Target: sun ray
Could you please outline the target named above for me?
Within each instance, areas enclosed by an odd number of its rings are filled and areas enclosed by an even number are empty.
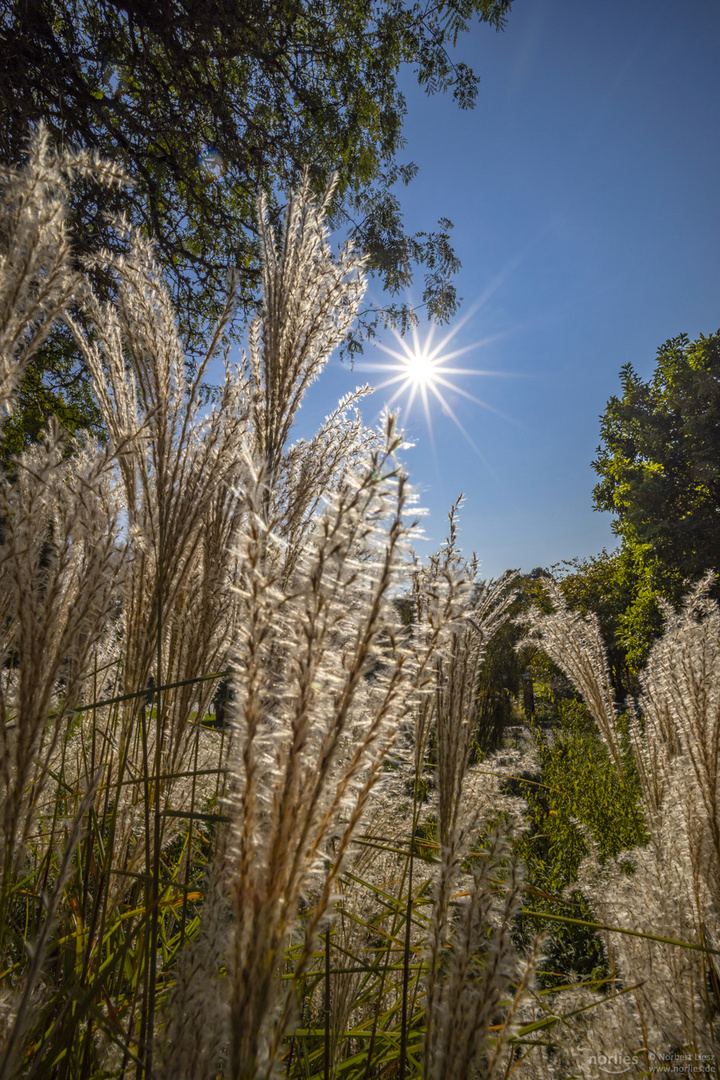
[[[444,379],[439,376],[435,376],[435,382],[442,385],[465,398],[472,401],[501,418],[524,430],[526,430],[524,425],[510,416],[460,387],[454,383]]]
[[[436,464],[438,462],[436,445],[432,423],[432,419],[427,398],[427,387],[423,385],[420,388],[428,431],[434,460]]]
[[[478,447],[466,430],[450,405],[436,386],[432,386],[431,389],[441,404],[444,410],[451,418],[473,448],[479,453]]]
[[[469,434],[455,413],[451,406],[436,387],[432,387],[433,391],[436,395],[442,406],[479,457],[490,474],[496,479],[498,478],[497,472],[492,466],[486,457]]]

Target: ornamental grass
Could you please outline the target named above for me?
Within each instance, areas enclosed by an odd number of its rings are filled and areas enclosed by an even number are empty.
[[[700,586],[654,651],[629,729],[619,728],[597,627],[562,608],[534,617],[531,630],[585,697],[618,776],[638,775],[650,842],[631,853],[631,867],[586,860],[581,879],[606,943],[609,976],[549,993],[535,981],[544,945],[519,933],[519,916],[531,903],[514,839],[525,826],[525,802],[511,782],[532,760],[523,749],[478,760],[474,745],[478,680],[489,639],[509,618],[514,576],[483,584],[458,549],[454,507],[447,542],[423,565],[412,555],[417,513],[400,458],[404,439],[393,414],[368,429],[357,410],[367,386],[343,398],[312,439],[290,442],[303,397],[351,326],[365,290],[365,260],[348,246],[333,255],[324,221],[334,187],[317,200],[305,179],[289,197],[283,229],[275,232],[260,201],[262,303],[240,363],[233,365],[224,335],[232,315],[235,285],[199,364],[189,364],[151,243],[119,221],[117,251],[92,257],[114,284],[111,300],[97,297],[74,258],[67,213],[69,186],[80,173],[101,185],[126,183],[120,171],[88,154],[57,153],[42,130],[29,142],[25,163],[0,177],[0,402],[6,416],[25,368],[58,320],[70,329],[90,374],[107,441],[69,437],[53,423],[0,480],[0,1080],[15,1078],[306,1078],[464,1080],[516,1075],[593,1075],[592,1054],[631,1053],[635,1075],[647,1075],[651,1055],[682,1049],[699,1061],[715,1054],[720,844],[717,699],[720,617]],[[209,402],[203,385],[211,362],[223,367],[222,384]]]

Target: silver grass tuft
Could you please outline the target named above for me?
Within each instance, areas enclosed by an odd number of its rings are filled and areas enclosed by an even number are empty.
[[[78,290],[82,279],[73,263],[71,240],[67,225],[68,181],[74,176],[83,175],[102,185],[111,186],[126,182],[123,173],[116,167],[88,153],[57,153],[51,145],[47,130],[42,125],[29,140],[26,161],[22,166],[0,170],[0,410],[10,409],[12,395],[26,367]]]
[[[526,615],[529,639],[540,638],[543,649],[577,687],[591,712],[618,772],[622,778],[622,753],[616,722],[616,713],[607,660],[597,617],[593,614],[584,617],[569,608],[561,591],[551,580],[545,579],[545,585],[554,608],[552,613],[543,613],[536,609]]]
[[[596,1077],[600,1054],[607,1060],[628,1060],[625,1075],[639,1077],[651,1070],[716,1071],[720,1062],[718,1051],[717,957],[703,949],[718,949],[720,861],[718,802],[720,794],[720,610],[707,596],[710,576],[695,586],[678,612],[668,609],[665,634],[655,645],[641,679],[642,693],[631,718],[630,735],[642,791],[642,805],[651,838],[647,846],[601,866],[593,853],[580,868],[579,882],[600,922],[664,940],[602,932],[612,970],[617,974],[618,992],[603,999],[586,992],[580,1013],[570,1000],[557,999],[554,1008],[568,1017],[557,1032],[563,1059],[579,1076]],[[598,664],[596,642],[576,633],[577,616],[561,608],[554,617],[536,616],[534,626],[558,663],[559,642],[572,639],[573,660],[564,670],[580,673],[575,685],[591,697],[604,682],[605,664]],[[598,714],[611,736],[610,711],[605,702]]]
[[[91,654],[114,611],[123,575],[124,550],[119,534],[119,505],[106,456],[90,447],[69,459],[64,452],[65,440],[52,426],[44,442],[23,454],[17,463],[18,480],[5,479],[0,485],[0,511],[5,531],[0,549],[0,610],[3,616],[0,649],[5,674],[0,685],[0,851],[4,887],[16,871],[48,777],[49,764],[67,720],[81,692]]]

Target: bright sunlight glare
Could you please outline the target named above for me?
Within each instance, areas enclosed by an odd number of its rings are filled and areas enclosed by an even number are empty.
[[[377,346],[395,362],[371,363],[360,362],[355,366],[360,370],[380,372],[388,376],[375,387],[376,392],[394,386],[394,391],[386,403],[388,408],[405,396],[404,408],[408,416],[417,397],[421,401],[430,437],[433,442],[431,407],[434,399],[452,420],[476,452],[480,452],[453,409],[447,395],[448,391],[471,401],[484,408],[501,415],[497,410],[459,385],[457,380],[464,377],[500,375],[504,373],[448,365],[458,357],[487,343],[490,339],[445,352],[456,330],[452,331],[437,344],[433,345],[436,324],[431,324],[426,340],[421,342],[416,328],[413,328],[410,340],[402,337],[393,330],[399,346],[396,350],[378,342]]]
[[[435,374],[435,365],[433,359],[423,352],[417,352],[406,358],[406,365],[408,378],[414,383],[418,385],[428,384],[432,382]]]

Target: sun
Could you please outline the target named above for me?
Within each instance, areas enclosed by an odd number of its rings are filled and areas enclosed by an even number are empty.
[[[436,366],[433,358],[423,351],[419,351],[405,357],[405,365],[407,372],[407,377],[411,382],[419,387],[432,383],[435,377],[435,372]]]
[[[431,440],[433,439],[431,406],[435,400],[444,413],[450,417],[472,447],[479,453],[478,448],[456,414],[447,396],[448,391],[469,400],[486,409],[496,412],[491,406],[459,385],[458,380],[466,377],[498,375],[502,373],[450,365],[456,358],[487,343],[490,339],[450,351],[446,351],[456,330],[448,334],[436,344],[432,344],[437,325],[431,324],[427,337],[422,343],[415,327],[407,340],[394,331],[398,344],[397,350],[378,342],[377,346],[391,358],[391,362],[375,363],[356,363],[358,370],[376,371],[388,376],[374,388],[378,391],[390,387],[395,387],[386,404],[389,408],[401,398],[405,399],[405,412],[409,415],[417,398],[421,401]]]

